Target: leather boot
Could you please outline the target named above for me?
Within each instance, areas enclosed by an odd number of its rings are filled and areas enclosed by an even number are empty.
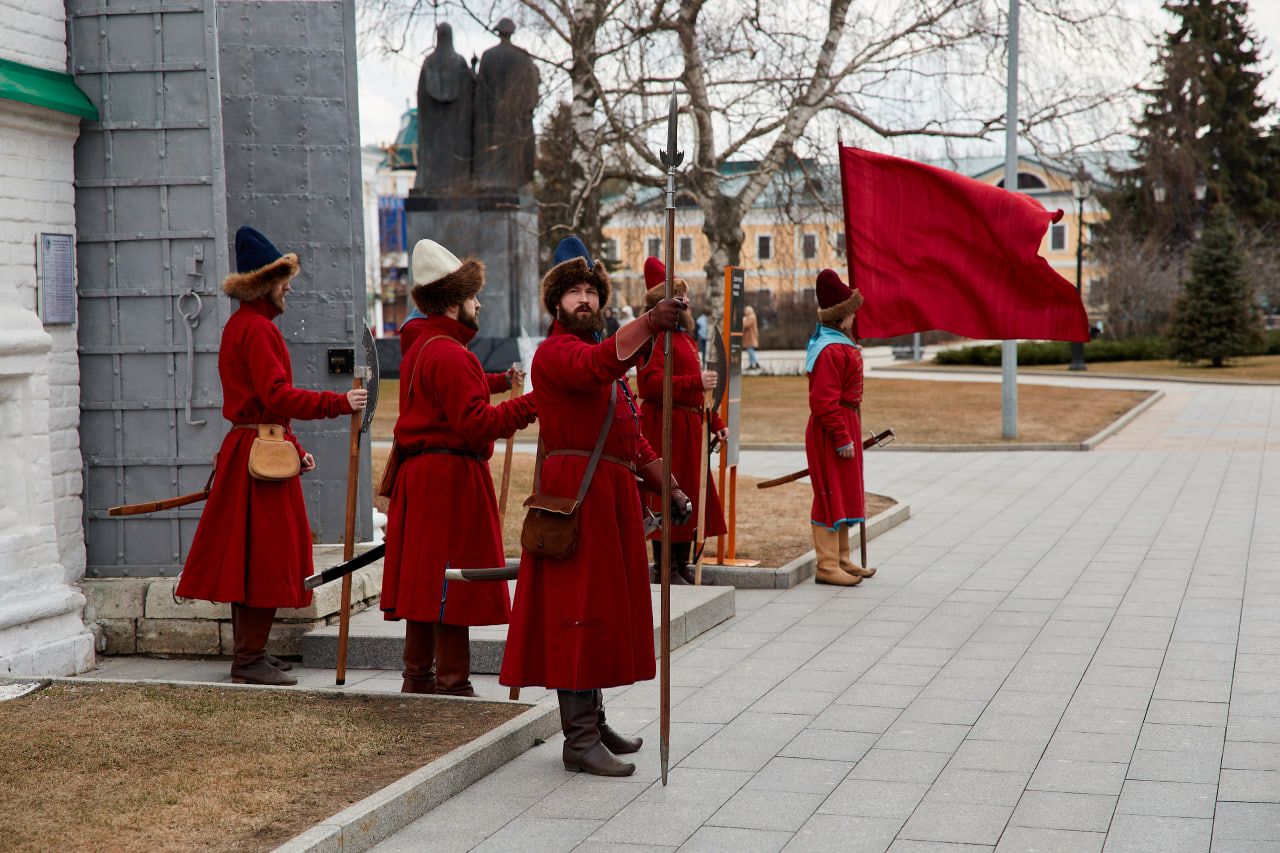
[[[685,559],[685,565],[681,566],[677,556],[677,546],[682,543],[673,543],[671,550],[671,567],[670,582],[672,586],[685,585],[692,585],[694,579]],[[661,540],[653,540],[652,545],[654,561],[651,567],[651,583],[658,585],[661,581]]]
[[[477,696],[469,679],[470,667],[469,630],[467,626],[459,626],[435,623],[436,660],[437,664],[436,693],[446,695],[473,697]]]
[[[838,532],[839,540],[839,554],[840,568],[847,573],[862,578],[868,578],[874,576],[876,572],[875,568],[862,567],[854,563],[851,558],[851,526],[841,526]]]
[[[624,737],[611,728],[606,721],[602,689],[594,690],[598,720],[598,728],[602,744],[613,754],[630,754],[639,751],[643,743],[642,737]]]
[[[692,542],[673,542],[671,546],[672,572],[673,584],[677,573],[686,585],[695,585],[695,571],[689,564],[692,551]]]
[[[233,661],[231,669],[232,683],[288,686],[297,685],[297,679],[282,672],[266,661],[265,649],[275,613],[275,608],[257,608],[233,605],[240,613],[233,615]]]
[[[811,524],[816,554],[815,583],[842,586],[854,586],[860,583],[863,578],[844,572],[840,567],[839,538],[837,532],[817,524]]]
[[[586,772],[593,775],[613,777],[629,776],[634,773],[635,765],[617,760],[601,742],[601,734],[598,726],[599,716],[597,712],[595,690],[573,691],[557,690],[562,726],[565,736],[562,756],[565,769],[571,772]]]
[[[289,661],[283,660],[268,653],[264,655],[267,663],[282,671],[290,671],[293,667],[293,663]],[[233,638],[235,635],[237,622],[241,606],[233,603],[231,620],[233,631]]]
[[[436,692],[437,684],[435,665],[435,623],[407,620],[403,657],[404,665],[401,693],[432,694]]]

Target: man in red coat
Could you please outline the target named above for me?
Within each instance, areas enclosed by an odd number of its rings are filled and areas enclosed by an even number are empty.
[[[638,476],[648,490],[661,490],[661,463],[640,431],[638,413],[624,378],[631,367],[644,359],[653,336],[676,327],[685,303],[668,299],[605,340],[600,306],[608,301],[610,282],[602,262],[594,261],[578,237],[569,237],[556,249],[556,263],[542,280],[542,303],[554,318],[548,336],[536,352],[531,368],[544,454],[539,490],[541,494],[575,498],[603,426],[608,425],[603,453],[580,509],[577,547],[566,560],[542,558],[527,551],[522,556],[500,682],[512,686],[543,686],[557,690],[564,733],[563,759],[566,770],[613,776],[631,775],[635,765],[618,761],[613,755],[638,751],[642,741],[623,737],[606,725],[602,689],[655,677],[653,622]],[[673,506],[687,513],[690,501],[673,482]]]
[[[484,568],[504,565],[504,548],[489,464],[495,439],[509,436],[535,419],[532,394],[491,406],[490,385],[478,358],[465,347],[478,331],[479,293],[484,283],[484,265],[476,259],[461,261],[435,241],[420,240],[412,252],[413,299],[423,314],[417,339],[401,363],[400,413],[393,431],[401,457],[390,499],[380,606],[387,620],[406,619],[403,692],[475,696],[470,680],[469,626],[507,623],[511,610],[505,583],[461,583],[450,586],[442,608],[444,568]]]
[[[811,416],[806,429],[806,451],[814,497],[810,516],[817,558],[815,582],[851,587],[874,574],[876,570],[857,566],[850,558],[849,529],[865,520],[865,510],[860,413],[863,385],[862,351],[851,337],[857,311],[864,301],[861,293],[845,284],[833,270],[827,269],[819,273],[816,284],[819,324],[808,344],[806,358]]]
[[[702,477],[709,472],[700,471],[704,424],[702,417],[706,393],[715,390],[717,377],[714,372],[701,370],[697,344],[692,334],[693,319],[687,310],[681,320],[681,332],[673,337],[672,474],[693,499],[694,514],[688,523],[672,527],[672,584],[694,584],[695,576],[689,565],[692,549],[702,517],[697,500]],[[641,399],[641,426],[643,434],[653,448],[662,448],[662,417],[664,357],[663,347],[654,345],[652,355],[638,370],[638,388]],[[706,497],[707,509],[703,539],[727,533],[727,526],[714,481],[708,476]],[[650,256],[643,265],[647,287],[646,308],[653,309],[663,297],[666,272],[664,263]],[[728,430],[717,412],[712,412],[710,428],[723,444],[728,438]],[[653,578],[655,582],[660,568],[660,533],[656,531],[651,535],[654,557]],[[674,279],[673,295],[685,297],[689,290],[684,279]],[[647,495],[646,503],[652,511],[660,511],[660,496]]]
[[[407,369],[403,362],[404,358],[421,336],[432,328],[428,322],[431,316],[415,306],[399,329],[400,350],[402,358],[401,379],[407,378]],[[488,389],[493,394],[509,391],[517,384],[523,383],[523,376],[513,367],[504,372],[498,373],[485,373]]]
[[[282,671],[290,666],[264,653],[276,609],[307,607],[313,595],[301,583],[313,571],[311,535],[299,476],[277,481],[258,480],[249,474],[250,449],[262,425],[278,425],[297,451],[302,474],[315,469],[315,459],[303,449],[290,429],[291,419],[335,418],[364,409],[368,391],[352,389],[345,394],[309,391],[293,387],[290,357],[282,334],[271,320],[284,313],[292,279],[300,270],[296,254],[282,254],[264,235],[247,225],[236,232],[236,272],[223,282],[223,291],[241,302],[223,330],[219,352],[219,371],[224,400],[222,415],[233,424],[215,460],[216,475],[176,591],[177,596],[232,604],[234,651],[231,675],[235,683],[293,685],[297,680]]]

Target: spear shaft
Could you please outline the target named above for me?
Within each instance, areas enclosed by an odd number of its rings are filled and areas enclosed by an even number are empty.
[[[663,511],[661,533],[661,596],[660,736],[661,782],[666,787],[669,767],[671,709],[670,704],[670,642],[671,500],[672,419],[673,397],[673,331],[666,331],[663,336],[662,445],[662,503]],[[675,170],[684,157],[676,148],[677,118],[678,107],[674,85],[669,106],[667,148],[662,153],[661,159],[667,170],[666,193],[666,223],[664,300],[673,297],[675,255],[674,251],[675,229]]]

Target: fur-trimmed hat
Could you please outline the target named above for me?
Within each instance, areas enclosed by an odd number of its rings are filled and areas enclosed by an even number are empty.
[[[412,297],[418,309],[424,313],[437,315],[479,293],[484,285],[484,263],[475,259],[460,260],[440,244],[428,239],[422,239],[415,245],[412,255]]]
[[[610,280],[604,264],[599,260],[593,262],[585,244],[575,235],[563,239],[556,248],[553,259],[554,266],[544,275],[541,284],[541,293],[544,306],[550,315],[555,316],[557,307],[564,293],[575,284],[585,281],[597,287],[601,307],[608,303],[610,291]]]
[[[297,255],[293,253],[283,254],[264,234],[249,226],[242,226],[236,231],[235,246],[237,272],[226,277],[222,286],[225,294],[243,302],[250,302],[268,295],[275,284],[281,280],[291,278],[299,272],[300,268]]]
[[[819,305],[818,316],[819,321],[824,324],[837,324],[855,312],[862,306],[864,299],[860,292],[844,283],[836,272],[830,269],[824,269],[818,274],[816,284],[816,293]]]
[[[644,275],[647,288],[646,295],[646,310],[651,310],[664,298],[665,292],[666,267],[658,258],[649,256],[644,263]],[[673,278],[672,297],[686,296],[688,292],[688,286],[686,281],[680,278]]]

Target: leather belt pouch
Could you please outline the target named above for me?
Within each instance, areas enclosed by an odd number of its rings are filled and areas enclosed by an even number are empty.
[[[522,528],[521,543],[523,549],[538,556],[553,559],[565,559],[572,555],[577,545],[580,503],[573,498],[534,494],[526,499],[523,505],[528,511]]]
[[[300,475],[300,460],[296,446],[285,438],[283,426],[274,424],[259,424],[258,434],[252,443],[249,456],[248,467],[250,475],[255,479],[267,481],[282,481]]]

